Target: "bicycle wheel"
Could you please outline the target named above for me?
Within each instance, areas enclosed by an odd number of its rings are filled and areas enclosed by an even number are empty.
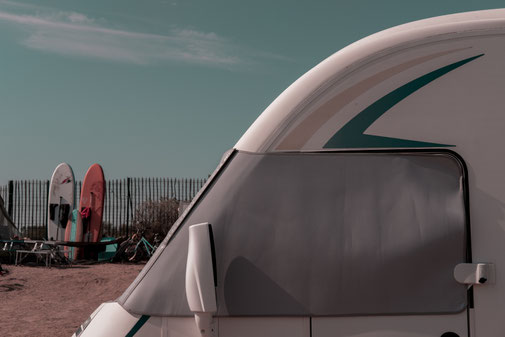
[[[121,262],[128,261],[128,255],[126,251],[131,249],[130,247],[132,246],[132,242],[131,240],[127,240],[123,242],[122,242],[117,249],[115,254],[114,255],[111,259],[112,262]]]
[[[135,247],[134,253],[133,254],[129,259],[129,261],[134,262],[138,262],[143,261],[148,259],[148,254],[144,245],[142,244],[137,244]]]

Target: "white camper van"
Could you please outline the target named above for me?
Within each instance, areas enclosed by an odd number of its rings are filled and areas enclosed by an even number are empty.
[[[174,226],[159,249],[125,293],[113,302],[102,304],[76,332],[77,337],[209,336],[222,337],[491,337],[505,336],[505,63],[505,9],[456,14],[414,22],[374,34],[339,51],[308,72],[287,89],[262,114],[226,156],[198,195]]]

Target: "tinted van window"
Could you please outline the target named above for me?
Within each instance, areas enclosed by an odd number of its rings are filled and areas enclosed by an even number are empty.
[[[211,222],[214,233],[217,263],[219,315],[274,316],[308,315],[319,316],[432,313],[462,312],[466,305],[466,287],[454,281],[453,270],[458,263],[465,262],[466,250],[465,210],[462,167],[453,155],[442,153],[365,153],[269,154],[265,155],[238,153],[196,206],[135,289],[121,300],[127,309],[139,313],[174,316],[191,315],[186,302],[184,283],[189,225],[204,222]]]

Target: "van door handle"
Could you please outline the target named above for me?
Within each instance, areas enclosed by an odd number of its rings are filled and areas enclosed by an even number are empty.
[[[464,284],[470,285],[495,284],[495,265],[491,263],[462,263],[457,265],[454,269],[454,277],[457,282]]]

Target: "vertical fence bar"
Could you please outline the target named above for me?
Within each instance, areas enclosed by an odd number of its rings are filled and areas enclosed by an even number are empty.
[[[123,180],[118,180],[118,194],[119,198],[118,199],[119,203],[118,208],[119,206],[119,218],[118,222],[116,226],[120,232],[123,232],[124,228],[124,208],[123,210],[124,204],[124,199],[123,192],[124,194],[123,184]]]
[[[194,194],[194,180],[192,179],[190,179],[190,189],[189,200],[191,200]]]
[[[189,185],[188,180],[186,177],[184,180],[184,186],[183,190],[184,196],[184,200],[186,201],[188,197],[188,189]]]
[[[37,185],[36,191],[37,201],[36,218],[37,224],[41,229],[42,233],[43,231],[43,229],[41,213],[41,200],[40,193],[41,187],[40,180],[37,180],[36,187]]]
[[[177,197],[176,186],[175,179],[171,179],[171,190],[172,198],[177,199],[175,200],[179,199]]]
[[[131,210],[130,207],[130,199],[131,197],[130,192],[131,194],[130,188],[131,190],[130,184],[128,176],[127,178],[123,179],[124,186],[123,190],[124,196],[123,195],[125,204],[124,205],[125,209],[125,213],[122,233],[126,233],[125,234],[129,232],[129,225],[130,221],[129,218]]]
[[[140,211],[140,205],[142,204],[143,200],[143,188],[142,186],[143,182],[143,178],[138,178],[138,183],[139,194],[138,206]]]
[[[117,224],[118,222],[118,208],[117,210],[118,202],[118,196],[117,185],[117,181],[115,180],[113,181],[114,195],[114,223]]]
[[[116,227],[117,225],[119,229],[120,228],[121,220],[121,197],[120,182],[119,180],[115,180],[116,198]]]
[[[113,223],[115,223],[115,206],[114,208],[115,202],[115,198],[114,181],[112,180],[111,179],[109,189],[110,187],[110,208],[111,216],[110,221]]]
[[[115,227],[119,230],[117,231],[121,231],[122,227],[122,216],[123,218],[122,209],[122,183],[120,179],[116,179],[115,181],[116,189],[116,197],[117,203],[116,207],[117,215],[117,220],[115,224]]]
[[[131,200],[131,179],[129,176],[127,179],[127,209],[126,228],[126,235],[130,236],[129,235],[130,231],[130,218]]]
[[[151,185],[152,201],[156,201],[157,200],[156,193],[156,180],[155,178],[151,178]]]
[[[32,225],[29,220],[30,216],[30,181],[25,181],[25,203],[24,201],[25,209],[25,220],[24,220],[26,225],[30,230],[31,234],[30,237],[33,238],[37,239],[35,233],[34,229]]]
[[[176,199],[178,199],[179,201],[180,197],[179,199],[180,193],[180,183],[177,182],[180,182],[174,179],[175,189],[176,187],[175,193]]]
[[[117,179],[115,181],[116,186],[117,204],[117,221],[115,225],[121,232],[122,216],[122,197],[121,180]]]
[[[19,220],[20,216],[19,215],[19,206],[20,202],[19,195],[19,181],[16,180],[14,183],[14,219],[13,219],[17,226],[20,231],[23,229]]]
[[[115,180],[112,181],[113,193],[113,201],[114,199],[113,205],[114,219],[113,217],[114,224],[116,224],[117,226],[119,216],[118,205],[118,194],[117,181]]]
[[[119,193],[120,199],[119,197],[120,205],[120,215],[119,228],[122,232],[123,229],[124,223],[124,207],[123,188],[123,181],[121,180],[119,180]]]
[[[109,220],[111,223],[115,223],[114,218],[114,200],[113,183],[111,179],[108,183],[109,190],[108,193],[109,214]]]
[[[35,228],[36,231],[36,226],[34,222],[34,216],[33,209],[34,211],[33,204],[34,200],[33,187],[34,187],[33,180],[30,180],[29,183],[30,187],[29,192],[30,198],[29,203],[30,201],[30,207],[29,212],[31,213],[30,216],[30,220],[32,228]],[[38,239],[39,235],[37,232],[37,237]]]
[[[42,196],[41,192],[42,188],[42,182],[43,181],[39,180],[37,182],[37,194],[38,202],[37,213],[38,225],[41,227],[43,227],[43,220],[42,213],[43,215],[42,208]]]
[[[35,224],[39,229],[39,232],[41,232],[40,226],[39,215],[39,205],[40,201],[39,196],[39,181],[34,179],[33,184],[33,216]]]
[[[129,206],[128,205],[128,179],[126,178],[122,180],[123,185],[123,197],[124,203],[123,228],[123,232],[125,232],[126,233],[128,225],[127,226],[128,219],[127,221],[129,211],[128,210]]]
[[[33,181],[34,187],[33,185],[34,193],[34,199],[33,204],[34,204],[33,208],[34,216],[34,221],[36,225],[39,229],[39,232],[42,232],[39,219],[39,206],[40,202],[39,193],[39,183],[38,179]]]
[[[143,194],[143,202],[146,202],[148,199],[148,193],[147,178],[143,177],[145,178],[142,178]]]
[[[23,181],[20,186],[21,188],[21,200],[22,200],[20,205],[21,207],[21,212],[20,221],[25,229],[27,233],[27,234],[31,239],[31,235],[30,230],[26,225],[26,220],[25,222],[26,214],[25,215],[26,209],[25,205],[26,197],[26,181]]]
[[[18,229],[19,231],[20,229],[18,222],[17,224],[16,215],[16,204],[17,206],[16,197],[16,181],[12,181],[12,211],[11,218],[14,222]]]
[[[19,215],[18,220],[19,223],[21,228],[23,228],[24,233],[25,231],[25,236],[29,236],[29,233],[27,232],[22,219],[22,196],[22,183],[20,180],[18,183],[18,192],[19,190],[18,197],[19,201],[18,206],[18,211]]]
[[[32,236],[30,230],[30,228],[27,228],[26,220],[26,204],[27,196],[26,194],[27,190],[26,185],[26,181],[23,181],[22,187],[23,191],[23,196],[22,209],[23,207],[22,214],[22,220],[21,220],[24,227],[28,229],[27,230],[29,237],[31,237]]]
[[[8,199],[8,213],[12,220],[13,216],[13,205],[14,187],[14,182],[11,180],[9,180],[8,186],[9,190]]]
[[[187,201],[189,197],[190,185],[190,180],[189,178],[185,178],[184,181],[184,200]]]
[[[21,225],[19,221],[19,182],[17,181],[15,181],[14,186],[14,194],[15,192],[14,201],[15,199],[14,217],[13,219],[16,224],[20,232],[22,230]]]
[[[112,189],[112,185],[110,180],[108,181],[107,182],[107,190],[106,192],[108,197],[107,198],[107,222],[110,223],[114,223],[112,215],[113,209]]]
[[[39,200],[37,196],[38,196],[38,191],[37,189],[38,185],[36,180],[33,180],[33,194],[34,196],[32,204],[34,205],[32,209],[33,213],[33,221],[35,225],[38,229],[39,235],[42,235],[42,229],[38,220],[37,214],[38,202]]]
[[[141,184],[141,178],[137,178],[136,186],[137,190],[136,194],[137,196],[136,209],[140,214],[140,204],[142,203],[141,194],[141,187],[140,182]],[[133,233],[133,228],[132,231]]]
[[[33,236],[39,239],[39,234],[36,227],[35,223],[33,221],[32,214],[33,206],[32,208],[33,198],[33,187],[32,180],[28,180],[28,198],[27,205],[28,209],[27,222],[30,223],[31,228],[32,226],[32,231],[34,234]]]
[[[159,179],[157,178],[155,178],[155,197],[156,201],[160,207],[157,207],[156,218],[157,216],[157,221],[161,221],[160,220],[162,214],[161,205],[162,205],[161,201],[159,197]]]
[[[108,223],[112,223],[111,218],[112,207],[111,206],[112,203],[111,194],[110,180],[107,180],[107,192],[106,190],[107,196],[107,221]]]
[[[22,212],[21,203],[22,205],[22,200],[21,196],[22,196],[21,186],[22,182],[21,181],[17,181],[17,187],[16,185],[17,191],[17,198],[18,200],[16,205],[17,207],[17,223],[19,224],[19,228],[23,230],[25,236],[29,235],[26,233],[24,228],[23,228],[21,212]]]
[[[112,194],[111,189],[112,191],[111,183],[110,179],[108,182],[107,180],[107,190],[108,198],[107,196],[108,212],[108,216],[107,220],[109,223],[113,223],[112,216]]]
[[[140,204],[140,200],[139,195],[140,191],[139,184],[139,178],[135,178],[135,211],[137,212],[139,204]]]
[[[40,235],[37,229],[36,225],[33,220],[33,203],[34,199],[33,192],[33,180],[29,180],[28,183],[28,202],[27,200],[28,214],[27,221],[30,225],[34,234],[33,237],[37,238],[38,240],[40,237]]]
[[[138,210],[138,194],[137,196],[138,191],[137,184],[137,179],[139,178],[133,178],[133,197],[132,216],[132,225],[131,223],[132,233],[133,231],[133,227],[135,223],[137,208]]]
[[[107,179],[104,184],[104,202],[102,218],[103,220],[102,226],[104,226],[109,223],[110,223],[108,216],[109,209],[108,196],[109,189],[108,188],[109,181]]]
[[[31,232],[29,226],[27,226],[26,219],[26,202],[27,198],[26,193],[27,190],[26,185],[26,181],[23,181],[21,185],[20,184],[21,190],[21,208],[21,212],[20,221],[25,229],[29,237],[32,238]]]
[[[149,178],[146,179],[147,185],[147,198],[148,200],[152,200],[151,191],[151,179]]]
[[[47,180],[45,182],[45,190],[43,193],[44,197],[45,196],[43,204],[44,210],[44,220],[45,234],[43,235],[47,235],[48,217],[48,210],[49,206],[48,204],[49,192],[49,188],[50,182],[51,181]]]
[[[147,202],[150,203],[151,203],[153,199],[152,196],[151,182],[151,178],[146,178],[146,182],[147,186],[146,190],[147,194]],[[154,218],[154,216],[153,212],[148,212],[149,218],[148,222],[152,222]]]
[[[24,214],[25,214],[24,219],[25,227],[26,225],[28,229],[29,227],[30,234],[31,232],[30,237],[36,239],[36,235],[33,226],[30,224],[29,219],[30,214],[29,211],[30,186],[29,181],[25,181],[24,186],[25,190],[24,195],[25,195],[24,206],[25,209]]]
[[[38,210],[40,198],[39,200],[38,195],[38,180],[33,180],[33,199],[32,203],[33,203],[32,209],[33,215],[33,220],[32,220],[37,228],[39,229],[39,233],[41,233],[42,229],[40,228],[40,224],[38,216]]]
[[[42,180],[40,182],[40,191],[41,203],[40,208],[41,226],[45,227],[47,219],[46,218],[46,211],[47,205],[45,202],[45,182],[46,181]]]

